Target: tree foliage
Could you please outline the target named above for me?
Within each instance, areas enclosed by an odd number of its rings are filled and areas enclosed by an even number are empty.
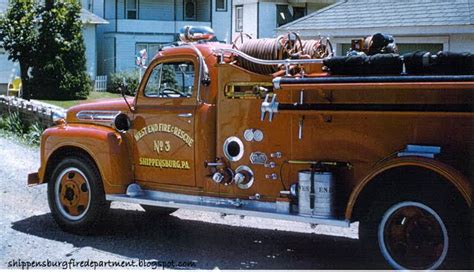
[[[39,8],[36,0],[10,0],[8,8],[5,13],[0,19],[0,28],[4,37],[3,40],[5,49],[9,54],[8,59],[14,61],[18,61],[20,65],[21,77],[23,84],[23,97],[28,99],[30,96],[30,78],[27,71],[32,67],[37,54],[36,50],[38,37],[37,16]]]
[[[41,11],[42,20],[39,27],[38,50],[41,54],[36,59],[36,64],[33,70],[33,80],[38,88],[35,96],[45,99],[56,99],[67,100],[81,98],[86,98],[91,90],[91,83],[86,71],[86,67],[85,48],[82,33],[82,24],[80,20],[80,6],[77,0],[64,0],[56,1],[48,0]]]
[[[0,25],[5,35],[5,48],[9,53],[12,60],[20,62],[23,83],[28,80],[30,86],[34,86],[31,90],[31,98],[65,100],[86,98],[92,88],[90,79],[86,72],[85,46],[82,34],[82,23],[80,19],[80,5],[78,0],[46,0],[44,5],[38,5],[35,0],[11,0],[5,17]],[[32,79],[28,77],[30,67]],[[22,69],[25,64],[26,68]]]

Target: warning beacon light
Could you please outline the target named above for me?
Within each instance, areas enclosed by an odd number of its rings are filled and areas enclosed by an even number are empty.
[[[181,41],[186,42],[194,42],[202,40],[210,40],[215,36],[212,28],[205,26],[185,26],[180,29],[180,34],[179,36]]]

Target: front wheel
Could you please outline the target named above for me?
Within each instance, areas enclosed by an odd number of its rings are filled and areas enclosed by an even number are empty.
[[[48,198],[50,209],[54,219],[63,230],[75,233],[85,234],[94,232],[99,223],[111,205],[106,201],[102,181],[100,175],[94,163],[88,159],[77,156],[66,158],[57,164],[52,173],[48,186]]]
[[[459,265],[460,256],[464,254],[461,249],[462,245],[463,227],[460,218],[454,215],[460,211],[452,211],[443,206],[443,200],[431,201],[407,197],[394,200],[375,201],[370,215],[359,223],[359,236],[362,243],[370,250],[379,250],[380,254],[391,267],[397,269],[415,269],[430,270],[453,264]]]

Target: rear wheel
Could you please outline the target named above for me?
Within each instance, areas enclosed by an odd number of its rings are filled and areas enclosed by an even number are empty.
[[[370,213],[359,223],[359,236],[362,244],[372,251],[376,250],[380,253],[371,255],[381,257],[394,269],[436,269],[444,266],[459,265],[458,261],[462,260],[464,246],[462,241],[463,229],[463,220],[459,220],[459,211],[448,210],[442,198],[435,200],[407,195],[401,195],[395,198],[380,200],[374,202]]]
[[[378,227],[378,240],[380,249],[383,256],[391,266],[397,269],[437,269],[445,260],[447,255],[449,243],[449,239],[446,226],[441,218],[434,210],[422,203],[409,201],[404,201],[391,206],[384,214],[382,219]]]
[[[50,208],[54,219],[63,230],[76,233],[92,233],[110,206],[106,201],[102,181],[99,173],[94,163],[88,159],[78,156],[66,158],[56,165],[52,173],[48,186],[48,199]]]

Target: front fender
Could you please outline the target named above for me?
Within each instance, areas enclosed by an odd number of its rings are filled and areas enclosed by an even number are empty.
[[[133,181],[132,165],[129,146],[130,140],[127,134],[121,134],[109,127],[95,125],[75,124],[68,124],[49,128],[43,133],[41,143],[41,166],[38,173],[40,183],[45,182],[47,169],[48,164],[52,158],[60,152],[66,152],[79,149],[89,155],[96,164],[101,175],[106,193],[123,193],[125,186]]]

